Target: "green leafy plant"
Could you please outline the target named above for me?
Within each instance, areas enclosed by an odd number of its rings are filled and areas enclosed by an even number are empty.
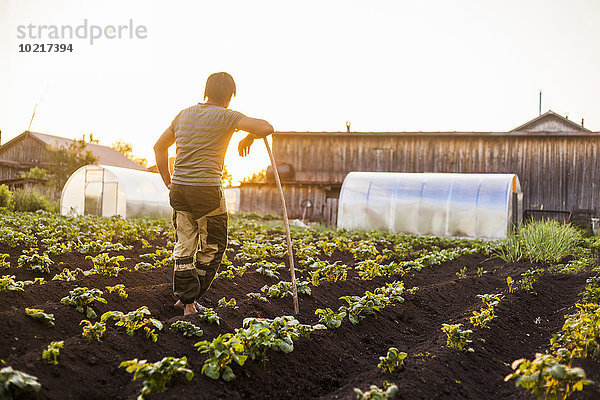
[[[128,295],[126,291],[125,292],[125,288],[124,284],[117,284],[119,285],[111,286],[106,286],[105,289],[106,289],[108,293],[114,293],[118,294],[119,297],[123,299],[127,299]]]
[[[281,298],[293,295],[292,286],[292,282],[281,281],[271,286],[266,285],[261,288],[261,292],[265,293],[268,297]],[[299,294],[301,293],[311,295],[311,290],[308,285],[308,281],[297,281],[297,290]]]
[[[260,294],[261,293],[257,293],[251,292],[252,293],[247,293],[247,297],[248,297],[255,300],[259,300],[264,302],[268,302],[268,299]]]
[[[235,333],[222,334],[211,341],[202,341],[195,344],[200,352],[207,353],[209,357],[203,364],[202,373],[213,379],[222,379],[228,382],[236,378],[230,365],[233,361],[242,367],[248,358],[255,359],[259,357],[263,357],[266,350],[270,349],[287,353],[293,351],[293,341],[302,336],[307,338],[314,329],[326,329],[321,325],[310,326],[300,324],[294,317],[284,316],[272,320],[259,318],[246,318],[243,323],[243,328],[236,329]]]
[[[139,262],[134,266],[134,270],[138,271],[140,270],[149,271],[147,270],[152,270],[157,268],[157,266],[149,263],[143,262]]]
[[[474,311],[470,321],[474,326],[479,327],[486,328],[488,323],[495,318],[495,308],[499,303],[501,299],[501,295],[497,294],[486,294],[477,296],[481,298],[485,306],[478,311]]]
[[[595,276],[591,277],[586,280],[586,284],[584,288],[584,291],[579,294],[581,296],[584,303],[593,303],[600,304],[600,274]]]
[[[180,358],[166,357],[159,361],[154,363],[148,363],[147,360],[141,360],[135,359],[121,362],[119,367],[125,367],[128,373],[133,373],[133,380],[143,379],[143,386],[140,394],[136,399],[142,400],[152,393],[161,393],[167,390],[167,386],[175,375],[180,374],[184,374],[187,380],[191,381],[194,375],[193,371],[188,368],[187,357]]]
[[[60,349],[64,348],[64,341],[52,341],[48,346],[46,350],[43,351],[42,358],[46,360],[49,364],[57,365],[59,364],[58,359],[60,353]]]
[[[570,353],[570,358],[585,358],[590,354],[596,357],[600,355],[600,305],[593,303],[576,304],[577,310],[574,314],[565,316],[565,321],[560,332],[552,337],[551,342],[552,349],[566,348]]]
[[[311,282],[314,286],[318,286],[320,282],[325,281],[335,282],[340,281],[344,281],[347,279],[347,275],[349,268],[347,265],[343,264],[339,261],[332,263],[323,261],[319,262],[313,263],[310,267],[318,266],[319,267],[309,272],[311,280]],[[359,270],[359,275],[361,273]]]
[[[230,281],[233,281],[231,280],[235,279],[235,274],[233,270],[228,268],[224,270],[218,273],[217,273],[216,277],[222,277]]]
[[[477,275],[478,277],[482,277],[484,272],[484,267],[478,267],[477,270]]]
[[[336,313],[329,308],[324,309],[317,309],[314,313],[320,317],[318,323],[324,324],[327,328],[334,329],[340,327],[343,320],[347,315],[346,311],[342,311],[338,313]]]
[[[360,279],[367,280],[371,280],[377,277],[383,276],[387,274],[384,266],[376,261],[372,259],[368,259],[361,261],[357,262],[355,269],[356,269]]]
[[[477,327],[488,328],[487,324],[495,317],[494,308],[483,307],[478,311],[473,311],[473,315],[470,319],[470,321],[473,325]]]
[[[10,263],[7,261],[6,260],[9,256],[9,254],[0,254],[0,269],[6,269],[10,268]]]
[[[82,320],[79,325],[83,325],[82,337],[83,337],[89,340],[93,340],[95,339],[100,342],[100,338],[102,337],[106,330],[106,324],[103,322],[96,322],[93,324],[88,320]]]
[[[22,189],[18,188],[13,191],[13,203],[15,211],[30,212],[34,212],[38,210],[43,210],[51,212],[58,212],[58,201],[53,201],[37,190],[32,188]]]
[[[537,353],[533,360],[521,359],[515,360],[512,364],[512,369],[515,371],[504,378],[505,382],[516,377],[515,386],[520,386],[527,391],[536,395],[539,400],[543,399],[554,400],[565,399],[575,392],[583,390],[584,386],[593,383],[587,379],[583,369],[575,367],[571,367],[560,362],[561,354],[557,357],[549,354],[543,354]],[[563,352],[568,352],[565,348]]]
[[[383,356],[379,357],[380,363],[379,361],[378,367],[385,371],[389,371],[390,374],[398,370],[402,367],[404,360],[407,357],[407,353],[403,352],[399,352],[397,348],[391,347],[388,351],[386,356],[384,358]]]
[[[90,289],[86,287],[78,287],[68,293],[70,294],[60,300],[62,304],[74,306],[78,312],[84,314],[91,319],[96,318],[96,313],[89,305],[96,301],[103,303],[107,302],[102,296],[103,292],[96,288]]]
[[[6,184],[2,184],[1,186],[0,184],[0,208],[11,209],[13,206],[13,195]]]
[[[278,264],[262,260],[254,264],[257,265],[256,272],[271,278],[278,278],[279,274],[278,270],[284,268],[284,264],[282,263]]]
[[[233,298],[228,301],[227,302],[225,296],[218,301],[218,305],[219,307],[230,308],[237,308],[235,298]]]
[[[121,326],[125,328],[127,334],[131,336],[135,335],[136,331],[142,328],[145,331],[146,337],[151,338],[153,342],[156,342],[158,338],[158,334],[155,333],[155,329],[162,330],[163,326],[161,322],[153,318],[150,318],[151,313],[145,305],[136,310],[125,314],[119,311],[108,311],[101,316],[101,322],[105,322],[109,319],[117,319],[116,326]]]
[[[374,290],[374,292],[366,291],[363,296],[344,296],[339,299],[345,300],[349,306],[343,306],[339,308],[338,312],[346,312],[349,319],[353,324],[358,324],[366,315],[370,315],[379,310],[392,303],[401,303],[405,300],[401,296],[404,290],[403,282],[398,281],[394,281]]]
[[[369,390],[364,392],[357,388],[353,388],[358,400],[379,400],[390,399],[394,397],[398,392],[398,387],[394,384],[388,382],[384,382],[384,389],[380,389],[377,385],[371,385]]]
[[[44,280],[46,279],[42,277],[36,277],[33,282],[29,281],[25,281],[26,284],[32,283],[35,284],[43,285],[47,283],[48,282]]]
[[[538,280],[540,275],[544,272],[544,269],[538,268],[533,268],[533,267],[521,274],[521,279],[517,282],[520,288],[530,293],[535,293],[533,290],[533,284]]]
[[[45,254],[42,255],[38,254],[38,248],[33,247],[28,250],[24,250],[22,256],[21,254],[18,260],[18,266],[34,271],[42,272],[46,273],[50,273],[50,267],[54,262]]]
[[[16,281],[14,275],[3,275],[0,279],[0,291],[24,291],[25,282],[21,281]]]
[[[36,377],[14,369],[10,365],[1,369],[0,370],[0,398],[10,400],[20,398],[27,393],[35,392],[36,393],[40,391],[41,386]]]
[[[90,256],[86,256],[86,259],[92,260],[93,268],[98,274],[106,276],[118,276],[118,274],[123,268],[120,267],[120,262],[125,261],[125,257],[121,255],[111,257],[106,253],[101,253],[94,257]]]
[[[462,330],[461,328],[462,324],[443,324],[442,331],[446,334],[447,338],[446,346],[452,348],[465,352],[473,352],[474,350],[466,345],[472,342],[469,337],[472,332],[471,330]]]
[[[466,275],[467,269],[467,267],[465,266],[457,272],[456,271],[456,275],[459,279],[463,279],[467,278],[467,273]]]
[[[27,315],[49,327],[54,327],[54,323],[55,319],[53,314],[49,314],[44,312],[44,310],[40,309],[36,309],[26,308],[25,311]]]
[[[575,274],[595,266],[597,262],[597,250],[586,247],[583,245],[576,247],[572,255],[572,259],[565,264],[552,265],[549,269],[551,272],[565,274]],[[585,243],[585,246],[593,246],[593,245]]]
[[[78,270],[72,271],[67,268],[63,268],[63,269],[60,273],[55,275],[52,279],[53,280],[66,281],[74,281],[76,280],[76,276],[79,271],[83,272],[80,268],[76,269]]]
[[[192,323],[185,321],[177,321],[172,323],[170,327],[173,330],[177,330],[182,332],[183,336],[188,337],[202,337],[203,333],[202,329]]]
[[[514,281],[512,277],[510,276],[508,276],[506,280],[508,288],[509,293],[513,293],[515,290],[514,286],[513,288],[514,282]]]
[[[206,309],[202,312],[197,314],[200,319],[205,322],[207,322],[210,324],[215,323],[220,326],[220,322],[221,318],[218,315],[212,308],[206,307]]]

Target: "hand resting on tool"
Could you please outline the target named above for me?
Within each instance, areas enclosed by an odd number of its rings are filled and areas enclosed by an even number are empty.
[[[250,152],[250,148],[253,143],[254,139],[263,138],[274,132],[272,125],[265,120],[247,117],[243,117],[238,123],[236,129],[245,131],[251,133],[239,142],[238,149],[239,155],[243,157],[247,156]]]

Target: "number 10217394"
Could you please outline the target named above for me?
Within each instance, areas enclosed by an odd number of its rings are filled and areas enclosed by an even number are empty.
[[[19,53],[45,53],[68,52],[73,52],[73,44],[43,43],[35,43],[31,44],[27,43],[25,44],[19,44]]]

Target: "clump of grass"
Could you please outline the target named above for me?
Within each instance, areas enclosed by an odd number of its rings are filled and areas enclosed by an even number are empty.
[[[514,262],[518,261],[524,257],[534,262],[539,262],[558,263],[566,257],[577,253],[577,250],[583,239],[581,231],[570,224],[564,224],[551,220],[544,220],[540,221],[531,221],[521,227],[518,232],[512,231],[508,234],[506,239],[500,242],[495,252],[495,256],[500,258],[507,262]]]
[[[500,242],[495,254],[495,256],[500,258],[506,262],[515,262],[520,260],[523,256],[523,251],[519,237],[514,230],[507,235],[507,239]]]
[[[583,238],[580,230],[570,224],[562,224],[556,221],[547,220],[541,221],[532,221],[522,227],[519,233],[519,238],[522,245],[524,254],[531,260],[535,262],[559,262],[566,257],[575,254],[577,249]]]

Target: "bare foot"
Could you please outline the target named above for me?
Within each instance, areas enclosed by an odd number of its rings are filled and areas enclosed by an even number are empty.
[[[177,300],[177,301],[174,305],[175,307],[184,308],[184,304],[180,301],[182,300]]]
[[[184,315],[190,315],[198,313],[193,302],[192,304],[186,304],[184,307]]]

